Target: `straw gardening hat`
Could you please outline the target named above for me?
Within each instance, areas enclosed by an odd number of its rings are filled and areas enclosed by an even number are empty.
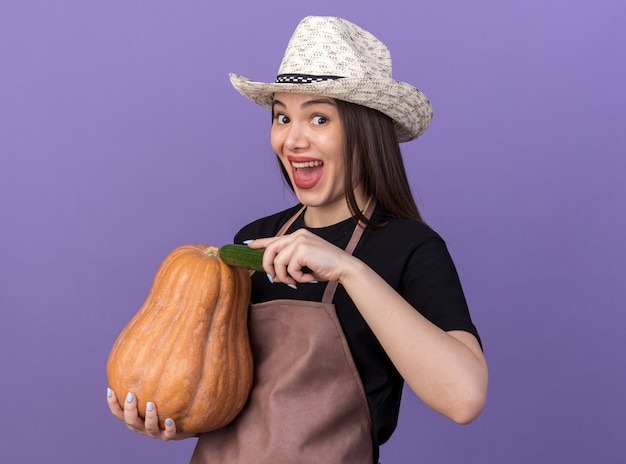
[[[397,137],[400,142],[410,141],[422,135],[432,119],[432,106],[423,93],[409,84],[392,79],[392,64],[389,50],[381,41],[360,27],[342,18],[309,16],[299,23],[288,44],[275,81],[271,83],[256,82],[237,74],[230,74],[231,83],[241,94],[260,105],[271,109],[274,92],[303,93],[330,97],[375,109],[387,115],[394,121]]]

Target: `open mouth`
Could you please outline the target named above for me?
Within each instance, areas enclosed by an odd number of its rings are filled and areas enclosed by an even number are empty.
[[[309,189],[315,187],[321,178],[323,171],[323,162],[319,160],[306,160],[302,161],[291,161],[292,171],[292,178],[296,187],[302,189]]]

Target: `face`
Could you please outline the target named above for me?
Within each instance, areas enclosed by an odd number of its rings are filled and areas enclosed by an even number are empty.
[[[271,144],[286,170],[300,202],[309,207],[327,210],[346,209],[344,177],[345,167],[343,126],[341,122],[335,100],[331,98],[304,94],[278,93],[274,97],[271,136]]]

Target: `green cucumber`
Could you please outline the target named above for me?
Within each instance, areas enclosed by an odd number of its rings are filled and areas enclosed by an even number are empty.
[[[223,262],[232,266],[245,268],[251,270],[260,271],[264,271],[262,264],[263,256],[265,249],[253,249],[245,245],[236,245],[230,244],[222,246],[219,250],[219,255]]]

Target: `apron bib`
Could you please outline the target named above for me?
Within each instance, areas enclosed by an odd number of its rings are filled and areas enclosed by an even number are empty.
[[[247,403],[235,420],[223,428],[201,435],[191,460],[192,464],[217,463],[221,464],[310,463],[372,463],[373,451],[370,413],[364,389],[332,302],[338,282],[328,282],[322,301],[276,300],[251,305],[248,324],[254,361],[254,385]],[[365,229],[357,226],[346,249],[351,255]],[[282,229],[278,235],[284,233],[302,211],[301,209]],[[374,207],[372,203],[365,213],[370,215]]]

